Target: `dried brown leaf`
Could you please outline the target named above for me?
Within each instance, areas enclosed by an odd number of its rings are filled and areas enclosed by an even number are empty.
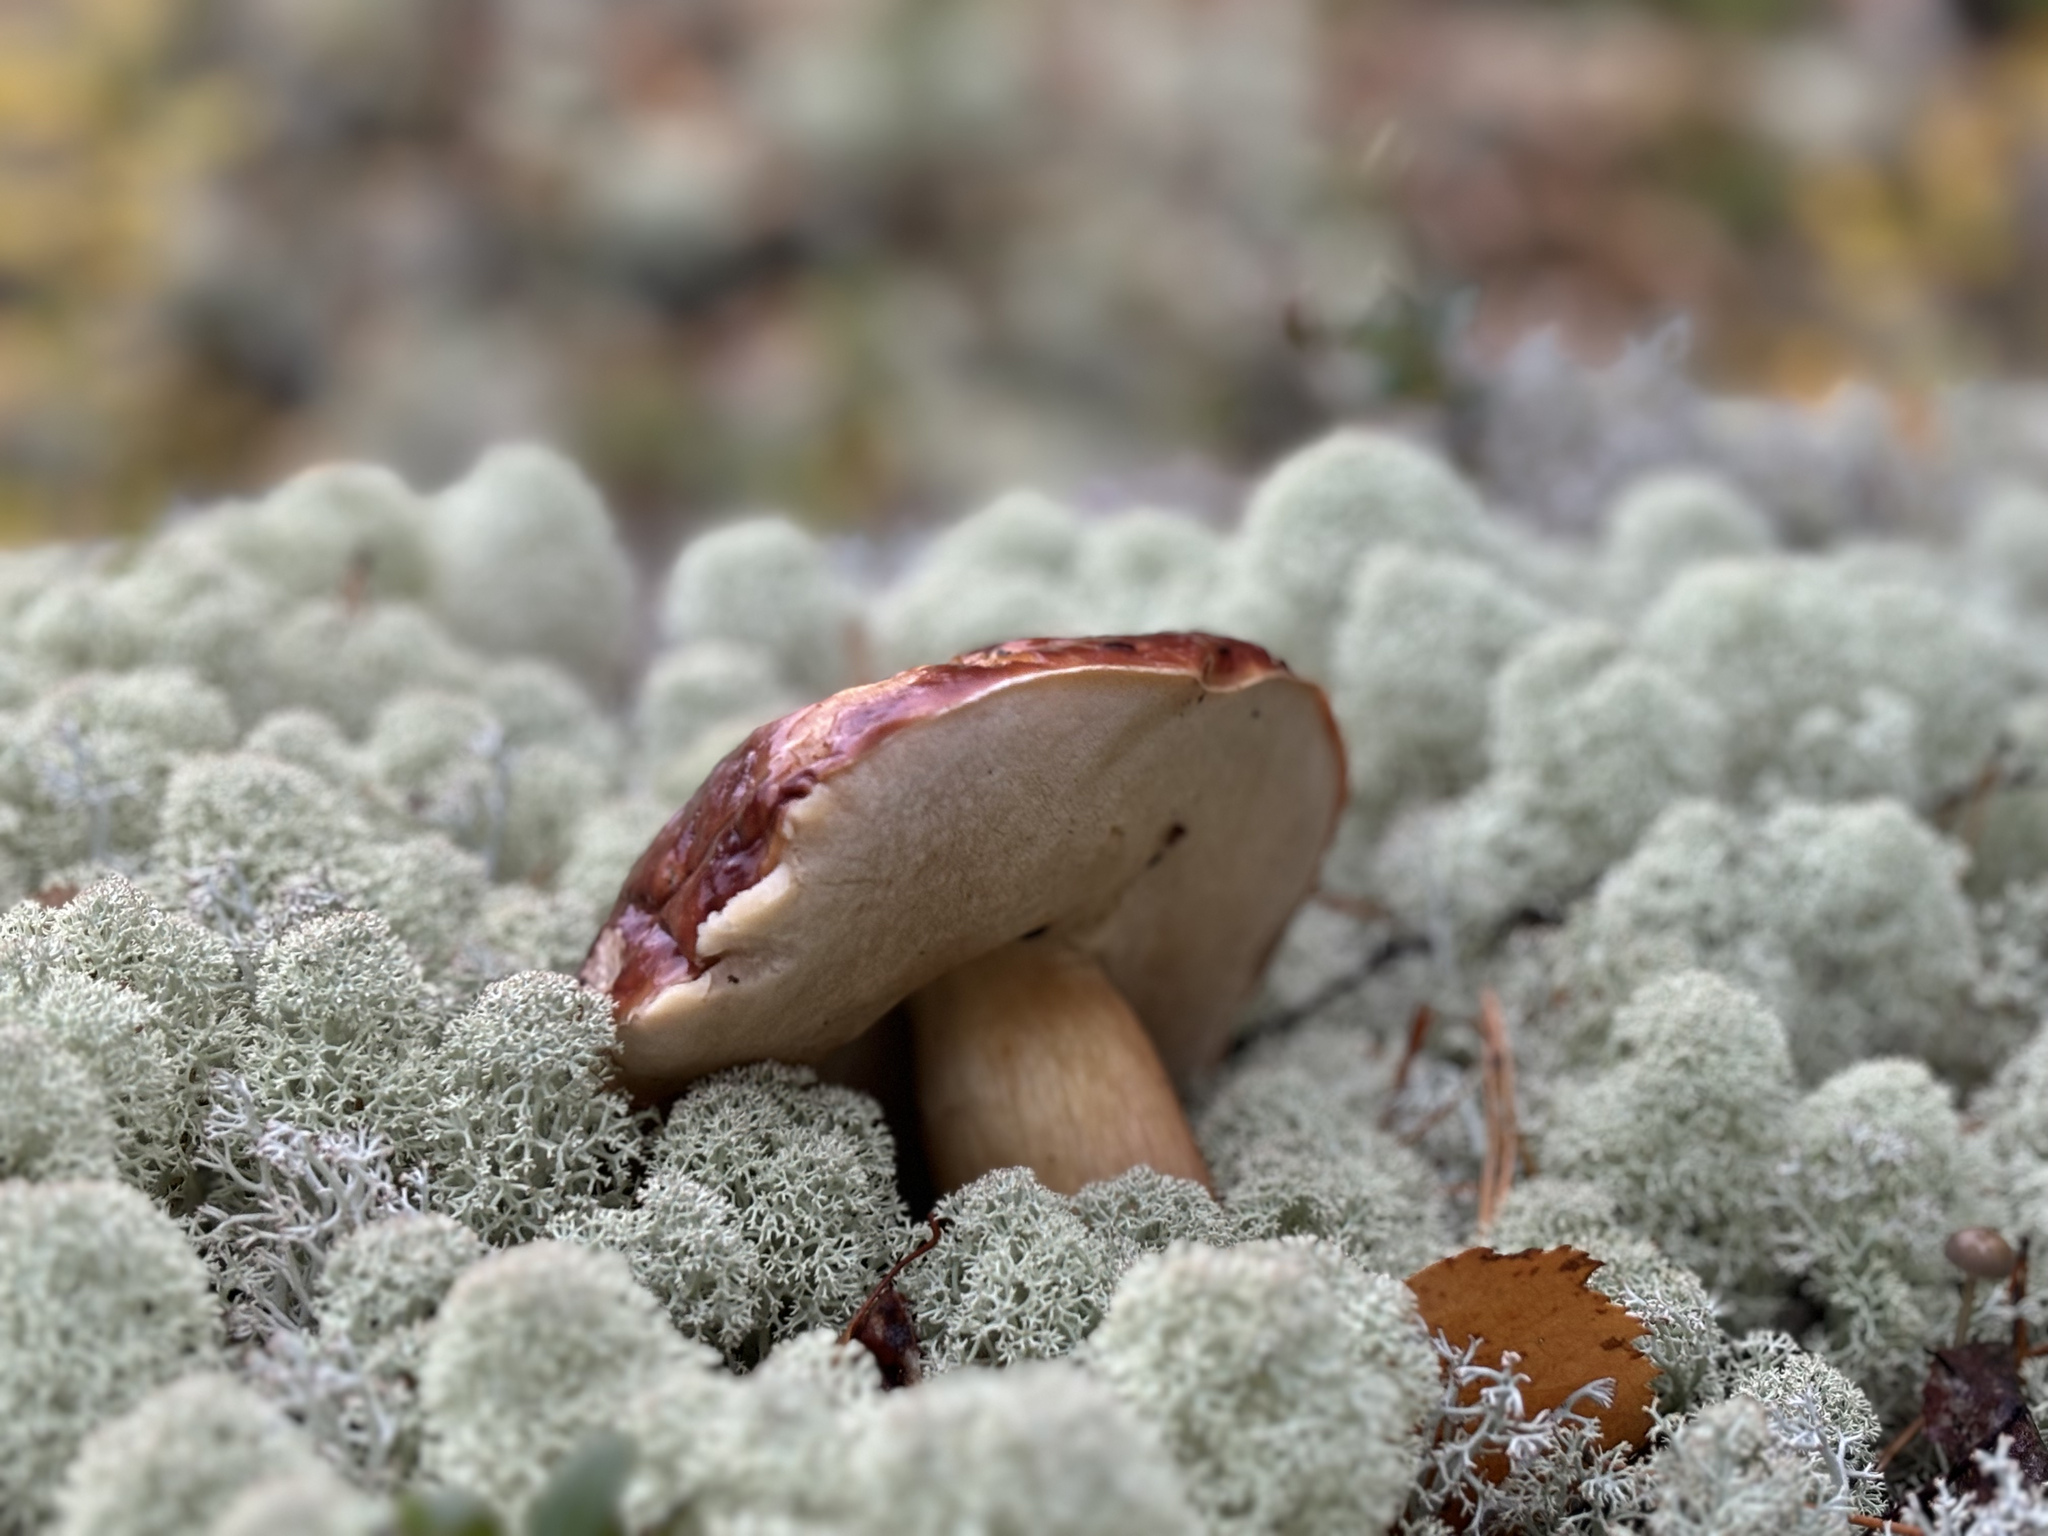
[[[895,1288],[895,1280],[907,1266],[936,1248],[951,1223],[947,1218],[929,1216],[931,1236],[894,1263],[870,1293],[839,1336],[839,1343],[858,1342],[874,1357],[886,1390],[916,1385],[922,1378],[922,1360],[917,1324],[909,1304]]]
[[[1934,1352],[1923,1388],[1924,1433],[1943,1458],[1950,1486],[1975,1496],[1989,1491],[1975,1455],[1993,1448],[2002,1438],[2010,1441],[2009,1450],[2029,1485],[2048,1483],[2048,1451],[2030,1411],[2014,1348],[2002,1343],[1967,1343]]]
[[[907,1302],[890,1282],[883,1284],[862,1309],[849,1330],[849,1340],[866,1348],[875,1360],[886,1390],[918,1384],[922,1377],[921,1351],[915,1319]]]
[[[1407,1279],[1426,1325],[1456,1348],[1481,1339],[1474,1362],[1497,1368],[1505,1350],[1519,1354],[1526,1409],[1532,1413],[1563,1405],[1580,1387],[1608,1377],[1616,1383],[1612,1407],[1595,1412],[1606,1444],[1639,1442],[1650,1427],[1656,1366],[1637,1347],[1646,1330],[1643,1324],[1586,1283],[1601,1263],[1579,1249],[1563,1247],[1506,1254],[1478,1246],[1443,1259]]]

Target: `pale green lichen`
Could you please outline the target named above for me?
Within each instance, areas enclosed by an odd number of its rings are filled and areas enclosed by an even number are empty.
[[[1750,784],[1778,764],[1797,765],[1792,746],[1800,720],[1814,709],[1853,710],[1867,689],[1885,689],[1909,703],[1919,716],[1911,751],[1918,783],[1934,794],[1968,785],[1991,750],[2001,717],[2020,681],[2008,655],[1988,631],[1942,597],[1919,586],[1855,581],[1812,559],[1758,558],[1701,565],[1680,575],[1642,618],[1638,637],[1645,650],[1722,711],[1731,725],[1731,767],[1737,784]]]
[[[365,1122],[408,1142],[418,1137],[428,1111],[424,1051],[438,1030],[427,1010],[421,969],[380,915],[349,910],[298,924],[267,946],[260,957],[255,988],[255,1026],[239,1062],[257,1098],[302,1126],[323,1130]]]
[[[770,1328],[773,1309],[761,1262],[731,1200],[667,1165],[646,1179],[632,1209],[601,1209],[561,1224],[557,1234],[621,1252],[630,1262],[636,1279],[661,1300],[678,1331],[737,1357],[750,1345],[757,1347]]]
[[[56,964],[129,990],[148,1000],[161,1012],[178,1047],[201,1065],[226,1065],[232,1039],[249,1002],[248,989],[232,948],[215,934],[181,915],[167,912],[136,884],[117,875],[88,885],[56,911],[49,928]]]
[[[1072,568],[1081,542],[1081,524],[1070,509],[1035,492],[1008,492],[940,533],[901,582],[875,600],[869,618],[879,664],[891,671],[943,661],[960,652],[1022,636],[1051,636],[1076,632],[1078,618],[1072,590]]]
[[[572,849],[582,809],[599,801],[612,787],[613,774],[581,748],[546,742],[523,745],[512,743],[502,829],[491,851],[490,869],[497,880],[551,883]]]
[[[203,1142],[194,1160],[198,1203],[190,1218],[198,1245],[215,1272],[232,1337],[260,1339],[310,1322],[317,1282],[329,1249],[358,1226],[413,1209],[418,1196],[419,1171],[395,1169],[392,1148],[382,1135],[359,1129],[309,1129],[267,1112],[238,1075],[216,1073]]]
[[[1545,1173],[1515,1182],[1485,1235],[1489,1245],[1506,1252],[1570,1243],[1583,1247],[1591,1242],[1635,1235],[1621,1219],[1616,1193],[1596,1182]]]
[[[532,445],[511,445],[487,451],[463,479],[436,497],[428,532],[434,567],[432,601],[455,635],[490,656],[522,654],[550,658],[598,686],[613,681],[632,644],[634,578],[597,488],[579,470],[552,450]]]
[[[0,1180],[112,1179],[117,1176],[116,1147],[118,1132],[94,1073],[41,1028],[32,1025],[0,1024]]]
[[[1562,1095],[1541,1147],[1542,1167],[1558,1176],[1591,1180],[1614,1195],[1618,1218],[1723,1291],[1756,1284],[1769,1265],[1768,1242],[1755,1217],[1778,1185],[1796,1087],[1783,1025],[1759,1000],[1708,971],[1670,972],[1640,990],[1616,1013],[1609,1039],[1611,1067]]]
[[[381,915],[430,977],[442,979],[463,966],[489,885],[481,859],[439,835],[426,835],[363,844],[351,849],[331,875],[335,889],[352,905]]]
[[[37,593],[12,617],[11,640],[38,670],[62,676],[98,669],[133,665],[139,649],[138,638],[110,595],[109,584],[98,571],[79,562],[48,572]]]
[[[1969,523],[1964,556],[1980,580],[2004,603],[2035,618],[2048,613],[2048,497],[2038,485],[2007,477],[1987,488],[1979,499]]]
[[[1373,1034],[1343,1024],[1312,1021],[1253,1043],[1227,1067],[1194,1117],[1199,1141],[1219,1179],[1227,1184],[1244,1160],[1268,1142],[1307,1140],[1339,1146],[1375,1131],[1388,1106],[1396,1068],[1394,1056]]]
[[[1070,1362],[1041,1361],[1002,1371],[959,1371],[913,1391],[893,1394],[869,1417],[852,1470],[856,1493],[845,1529],[866,1536],[898,1532],[937,1536],[967,1531],[1029,1531],[1054,1536],[1192,1536],[1205,1529],[1156,1433],[1118,1395]]]
[[[725,640],[756,648],[772,658],[781,681],[787,688],[816,697],[847,684],[849,640],[858,622],[855,604],[833,571],[825,550],[807,533],[783,517],[761,516],[727,524],[698,535],[679,553],[669,573],[662,608],[662,631],[671,642],[683,644]]]
[[[1772,1433],[1765,1407],[1751,1397],[1737,1397],[1710,1407],[1680,1427],[1654,1461],[1658,1503],[1647,1524],[1652,1536],[1836,1536],[1843,1527],[1842,1512],[1815,1503],[1812,1473],[1803,1459],[1787,1451]]]
[[[614,1046],[610,1001],[561,974],[523,971],[489,987],[470,1010],[449,1024],[434,1063],[437,1101],[426,1137],[438,1206],[494,1242],[516,1242],[544,1233],[560,1216],[597,1204],[621,1202],[628,1169],[639,1157],[644,1120],[610,1083]]]
[[[1119,1285],[1108,1315],[1089,1341],[1084,1359],[1163,1440],[1209,1530],[1234,1536],[1316,1529],[1383,1529],[1401,1509],[1414,1476],[1414,1431],[1439,1391],[1437,1366],[1408,1291],[1397,1281],[1355,1269],[1331,1245],[1290,1239],[1224,1250],[1181,1244],[1137,1262]]]
[[[0,1181],[0,1529],[12,1536],[30,1536],[52,1515],[59,1480],[88,1430],[130,1408],[151,1389],[211,1361],[218,1347],[218,1312],[205,1269],[174,1222],[134,1189],[107,1182],[30,1182]]]
[[[1770,522],[1751,500],[1719,476],[1692,470],[1654,472],[1626,485],[1607,509],[1602,547],[1602,576],[1612,602],[1621,609],[1637,608],[1651,601],[1683,570],[1712,560],[1764,554],[1777,542]]]
[[[1329,646],[1354,568],[1368,551],[1395,543],[1431,551],[1472,552],[1481,544],[1484,513],[1477,497],[1448,466],[1425,450],[1390,436],[1351,429],[1337,431],[1291,454],[1264,476],[1246,507],[1234,557],[1261,598],[1264,626],[1252,612],[1234,612],[1226,594],[1221,618],[1253,618],[1250,628],[1227,624],[1224,632],[1248,634],[1312,678],[1329,676]]]
[[[782,1337],[811,1327],[844,1325],[892,1259],[905,1214],[895,1187],[895,1146],[875,1101],[851,1089],[820,1083],[809,1069],[766,1063],[716,1073],[692,1086],[674,1105],[653,1151],[650,1178],[685,1178],[726,1200],[758,1261],[771,1336]]]
[[[1543,607],[1477,560],[1394,545],[1366,555],[1346,589],[1330,647],[1331,706],[1345,737],[1353,807],[1385,814],[1408,798],[1443,799],[1470,787],[1485,775],[1489,689],[1505,657],[1544,626],[1548,616]]]
[[[423,596],[431,578],[427,533],[432,511],[427,502],[387,468],[364,463],[336,463],[312,467],[286,480],[255,505],[215,516],[219,543],[234,558],[279,591],[300,598],[335,596],[353,584],[366,596],[385,600]]]
[[[224,1373],[191,1374],[151,1392],[120,1416],[101,1423],[84,1441],[61,1489],[53,1536],[186,1536],[209,1529],[245,1491],[274,1476],[317,1475],[326,1469],[312,1443],[277,1410]]]
[[[389,1530],[388,1509],[322,1465],[295,1472],[278,1472],[248,1486],[224,1508],[207,1531],[207,1536],[276,1536],[287,1531],[294,1536],[380,1536]]]
[[[1420,1154],[1388,1134],[1364,1126],[1335,1146],[1318,1138],[1267,1141],[1241,1157],[1220,1185],[1224,1206],[1248,1237],[1275,1238],[1300,1236],[1326,1238],[1363,1267],[1405,1275],[1420,1269],[1453,1248],[1445,1197],[1435,1172]]]
[[[1880,1419],[1865,1391],[1825,1358],[1801,1348],[1786,1334],[1761,1329],[1726,1343],[1714,1368],[1719,1392],[1755,1398],[1779,1418],[1812,1426],[1852,1461],[1867,1461],[1876,1453],[1881,1433]]]
[[[642,746],[649,761],[657,766],[695,747],[711,727],[749,719],[757,726],[791,711],[802,702],[777,669],[776,657],[763,649],[728,640],[700,640],[663,653],[652,662],[641,685],[637,714]]]
[[[1359,1031],[1328,1025],[1303,1027],[1259,1045],[1229,1072],[1197,1117],[1198,1136],[1211,1165],[1224,1209],[1246,1237],[1319,1236],[1333,1240],[1362,1265],[1404,1275],[1422,1267],[1450,1248],[1450,1222],[1439,1180],[1423,1156],[1382,1128],[1393,1071],[1392,1059]]]
[[[447,1216],[436,1214],[402,1215],[360,1226],[334,1246],[320,1277],[317,1308],[322,1327],[344,1332],[360,1344],[378,1343],[430,1321],[458,1278],[491,1251],[473,1232]]]
[[[366,835],[362,821],[322,778],[301,767],[250,752],[185,758],[171,776],[163,798],[162,830],[151,856],[158,865],[175,872],[225,867],[254,903],[268,898],[286,881],[343,860]]]
[[[1195,1242],[1224,1247],[1243,1236],[1240,1222],[1222,1208],[1206,1187],[1192,1180],[1166,1175],[1142,1164],[1114,1178],[1085,1184],[1073,1197],[1073,1208],[1086,1225],[1120,1252],[1124,1266],[1142,1254],[1161,1251],[1175,1242]]]
[[[1941,1252],[1948,1233],[1963,1225],[2000,1225],[2006,1218],[1996,1169],[1979,1143],[1965,1137],[1949,1091],[1919,1061],[1891,1058],[1862,1062],[1821,1084],[1801,1101],[1791,1119],[1791,1147],[1773,1204],[1778,1263],[1823,1310],[1815,1338],[1826,1357],[1855,1380],[1888,1415],[1916,1401],[1927,1348],[1938,1345],[1955,1323],[1954,1277]]]
[[[587,810],[577,821],[566,857],[556,875],[555,892],[587,917],[586,928],[593,935],[610,914],[633,867],[671,815],[675,807],[652,797],[635,795],[609,800]]]
[[[0,729],[0,796],[16,808],[17,817],[8,833],[9,849],[34,881],[70,865],[141,859],[156,837],[167,786],[179,761],[189,753],[226,750],[236,736],[232,710],[225,697],[183,670],[147,669],[118,675],[88,673],[56,686]]]
[[[182,1214],[231,1319],[237,1369],[365,1486],[388,1491],[419,1470],[419,1377],[448,1287],[498,1242],[545,1233],[614,1245],[648,1292],[636,1314],[718,1345],[744,1381],[692,1348],[620,1395],[669,1483],[646,1527],[807,1534],[922,1522],[1173,1523],[1158,1463],[1062,1364],[1049,1372],[948,1367],[1075,1349],[1121,1274],[1183,1244],[1301,1231],[1400,1273],[1450,1247],[1484,1148],[1469,1013],[1482,986],[1504,998],[1520,1074],[1521,1128],[1546,1177],[1521,1182],[1483,1240],[1582,1246],[1603,1262],[1593,1282],[1644,1321],[1667,1413],[1751,1391],[1765,1404],[1766,1448],[1735,1408],[1635,1462],[1592,1444],[1583,1424],[1517,1409],[1506,1377],[1486,1434],[1543,1440],[1488,1508],[1533,1530],[1642,1523],[1648,1489],[1724,1465],[1727,1497],[1687,1516],[1711,1530],[1802,1467],[1818,1504],[1867,1464],[1877,1422],[1855,1381],[1788,1340],[1725,1340],[1695,1266],[1716,1281],[1736,1326],[1796,1316],[1903,1421],[1929,1344],[1949,1336],[1956,1298],[1939,1239],[1963,1219],[2040,1237],[2048,1141],[2036,1134],[2043,870],[2036,506],[1986,512],[1959,558],[1894,544],[1786,557],[1740,494],[1696,476],[1634,482],[1596,554],[1493,520],[1442,463],[1392,438],[1342,432],[1273,471],[1234,538],[1155,510],[1105,518],[1016,494],[927,543],[891,592],[859,595],[815,540],[772,518],[702,537],[678,557],[669,637],[629,722],[614,717],[635,610],[603,505],[559,459],[516,449],[435,500],[362,466],[315,472],[252,504],[188,512],[134,549],[0,557],[0,896],[59,901],[0,913],[0,1174],[126,1176]],[[936,1380],[887,1400],[866,1357],[829,1341],[910,1237],[875,1104],[782,1067],[730,1073],[686,1096],[665,1130],[614,1095],[606,1002],[530,969],[573,970],[651,836],[744,732],[847,678],[1016,635],[1186,626],[1247,634],[1335,682],[1357,780],[1322,891],[1379,900],[1384,916],[1319,904],[1297,923],[1247,1021],[1252,1037],[1194,1106],[1224,1201],[1143,1168],[1063,1199],[1014,1174],[952,1195],[953,1229],[905,1275]],[[1646,1030],[1635,1016],[1701,967],[1758,996],[1806,1083],[1895,1051],[1964,1086],[1993,1076],[1966,1130],[1927,1071],[1872,1062],[1787,1110],[1779,1049],[1724,1009]],[[370,1508],[313,1475],[280,1478],[241,1520],[361,1529]],[[86,1393],[62,1432],[76,1438],[129,1403]],[[1056,1464],[1074,1501],[1012,1502]],[[1423,1002],[1436,1014],[1413,1055],[1401,1043]],[[1402,1513],[1403,1536],[1431,1529],[1426,1496]],[[1702,473],[1736,476],[1702,437]],[[33,1356],[53,1381],[89,1367]]]
[[[642,1387],[688,1361],[696,1348],[672,1330],[657,1299],[635,1283],[622,1256],[555,1242],[536,1242],[495,1255],[465,1272],[442,1303],[421,1365],[420,1388],[426,1431],[423,1469],[436,1481],[481,1496],[510,1518],[519,1516],[553,1470],[595,1433],[618,1423],[620,1410]]]
[[[1106,634],[1139,634],[1198,628],[1220,568],[1224,542],[1212,530],[1182,515],[1143,507],[1088,525],[1075,552],[1073,569],[1081,615],[1089,631]]]
[[[562,666],[536,657],[514,657],[490,664],[476,681],[476,692],[493,716],[501,722],[509,742],[515,747],[551,746],[572,750],[598,764],[617,760],[622,739],[618,724],[579,680]]]
[[[1504,926],[1522,914],[1561,915],[1675,800],[1716,791],[1723,785],[1726,731],[1720,714],[1664,668],[1625,648],[1620,636],[1598,624],[1577,621],[1553,626],[1520,648],[1497,673],[1491,691],[1487,751],[1492,771],[1470,793],[1412,833],[1407,845],[1391,840],[1380,861],[1379,878],[1397,910],[1450,927],[1467,948],[1491,948]]]
[[[588,953],[592,934],[583,905],[573,896],[543,891],[524,883],[489,886],[482,898],[463,961],[472,985],[501,980],[517,972],[532,970],[574,972]]]
[[[393,695],[379,709],[362,749],[367,766],[416,820],[485,855],[488,868],[502,837],[512,764],[503,726],[479,699],[454,690],[410,689]]]
[[[192,1065],[175,1054],[175,1043],[164,1014],[132,990],[74,972],[57,970],[35,987],[0,989],[0,1020],[34,1029],[79,1061],[96,1081],[116,1129],[115,1154],[122,1177],[151,1193],[168,1194],[184,1184],[198,1132],[204,1085]]]
[[[95,648],[102,664],[185,668],[226,696],[239,723],[246,724],[275,706],[279,692],[269,644],[289,603],[282,593],[233,562],[210,534],[217,518],[202,517],[146,546],[132,566],[102,587],[99,620],[104,627]]]
[[[576,818],[609,788],[610,775],[585,745],[551,740],[520,741],[479,698],[438,690],[410,690],[392,697],[379,711],[362,755],[385,789],[419,823],[442,832],[481,855],[488,875],[499,880],[531,880],[549,877],[566,855]]]
[[[872,1359],[862,1346],[841,1344],[831,1330],[812,1330],[785,1339],[751,1375],[737,1379],[694,1357],[669,1365],[620,1407],[619,1421],[632,1425],[639,1452],[623,1503],[628,1527],[634,1533],[725,1529],[730,1522],[808,1529],[811,1520],[830,1530],[845,1530],[859,1501],[854,1484],[865,1456],[866,1426],[883,1389]],[[895,1488],[888,1507],[901,1510],[896,1500],[913,1490]]]
[[[1095,1328],[1105,1312],[1123,1259],[1118,1246],[1091,1230],[1066,1198],[1043,1187],[1027,1168],[1004,1168],[986,1174],[939,1200],[934,1213],[949,1225],[935,1249],[904,1272],[896,1284],[916,1317],[928,1367],[941,1372],[962,1366],[998,1366],[1065,1355]]]
[[[411,688],[461,689],[475,681],[480,666],[430,615],[407,603],[380,603],[360,610],[337,598],[309,601],[291,610],[266,639],[265,650],[276,678],[276,702],[316,709],[334,719],[352,738],[364,735],[385,700]]]
[[[1972,852],[1965,885],[1978,901],[1996,900],[2015,886],[2037,887],[2048,872],[2048,695],[2034,690],[2015,701],[2005,715],[1994,755],[1985,765],[1983,776],[1961,803],[1964,810],[1957,827]]]
[[[380,1487],[410,1477],[418,1468],[423,1432],[418,1386],[427,1345],[441,1304],[460,1276],[491,1253],[471,1231],[441,1214],[402,1213],[361,1224],[333,1243],[314,1291],[318,1333],[273,1333],[250,1373],[318,1437],[323,1449],[350,1467],[359,1479]]]
[[[2003,1063],[1993,1078],[1971,1103],[1972,1112],[2001,1158],[2048,1159],[2048,1023],[2037,1029],[2029,1041]]]
[[[1707,801],[1681,801],[1662,815],[1631,854],[1606,873],[1577,926],[1585,983],[1617,1000],[1659,972],[1695,966],[1716,970],[1758,994],[1782,1019],[1799,1074],[1810,1083],[1863,1056],[1900,1051],[1923,1053],[1958,1070],[1985,1067],[2013,1043],[1966,1013],[1967,987],[1977,968],[1974,930],[1959,884],[1958,853],[1897,802],[1881,800],[1832,806],[1790,804],[1755,820]]]

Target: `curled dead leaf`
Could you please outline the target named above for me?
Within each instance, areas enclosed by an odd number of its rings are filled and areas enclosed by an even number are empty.
[[[1433,1264],[1407,1279],[1426,1325],[1458,1349],[1475,1338],[1482,1341],[1474,1362],[1497,1367],[1505,1350],[1522,1357],[1516,1369],[1528,1379],[1523,1398],[1530,1414],[1561,1405],[1587,1383],[1610,1377],[1616,1386],[1611,1407],[1596,1411],[1605,1443],[1638,1443],[1650,1428],[1656,1367],[1637,1347],[1645,1325],[1586,1283],[1601,1263],[1579,1249],[1563,1247],[1506,1254],[1481,1247],[1468,1249]]]
[[[2030,1410],[2015,1351],[2002,1341],[1960,1344],[1933,1352],[1923,1390],[1923,1430],[1948,1469],[1943,1481],[1957,1491],[1980,1499],[1990,1492],[1990,1482],[1975,1458],[2004,1440],[2025,1484],[2038,1487],[2048,1481],[2048,1449]]]
[[[838,1336],[840,1344],[859,1343],[875,1359],[885,1390],[916,1385],[923,1377],[918,1327],[909,1304],[895,1288],[895,1280],[908,1265],[930,1252],[939,1243],[950,1224],[949,1218],[927,1217],[932,1235],[891,1266]]]

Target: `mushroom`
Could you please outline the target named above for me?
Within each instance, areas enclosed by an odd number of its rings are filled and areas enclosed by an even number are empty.
[[[1978,1281],[2003,1279],[2014,1270],[2017,1257],[2010,1243],[1995,1228],[1976,1226],[1956,1230],[1945,1240],[1943,1252],[1948,1262],[1965,1275],[1954,1343],[1958,1346],[1967,1343]]]
[[[843,692],[758,729],[719,765],[636,863],[580,974],[614,999],[623,1085],[651,1100],[719,1067],[766,1058],[815,1063],[907,1002],[925,1150],[942,1191],[999,1166],[1025,1165],[1062,1192],[1147,1162],[1159,1172],[1210,1182],[1175,1090],[1221,1058],[1238,1011],[1314,875],[1339,813],[1345,780],[1342,747],[1322,692],[1253,645],[1203,634],[1012,642]]]

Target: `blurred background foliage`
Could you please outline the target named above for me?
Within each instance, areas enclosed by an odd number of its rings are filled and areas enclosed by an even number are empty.
[[[1691,318],[1691,369],[1717,389],[1813,401],[1850,376],[1875,382],[1910,425],[1946,381],[2042,374],[2048,345],[2048,0],[1118,0],[10,0],[0,8],[0,535],[95,534],[148,522],[168,504],[252,489],[315,457],[374,457],[437,484],[505,435],[544,434],[587,463],[649,555],[712,512],[776,504],[827,528],[889,530],[1027,479],[1094,501],[1223,506],[1234,477],[1336,417],[1452,411],[1532,331],[1597,361],[1677,314]]]

